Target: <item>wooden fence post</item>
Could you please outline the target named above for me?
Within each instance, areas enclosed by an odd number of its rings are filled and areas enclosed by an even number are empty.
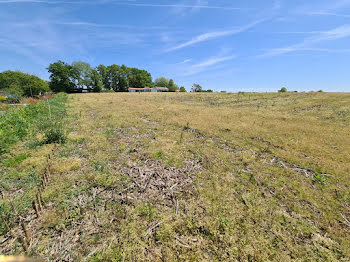
[[[35,201],[34,199],[32,202],[32,205],[38,219],[40,216],[39,211]]]
[[[26,240],[27,245],[30,245],[30,235],[29,231],[28,231],[26,226],[22,218],[20,220],[21,224]]]
[[[19,236],[19,240],[22,245],[23,249],[24,249],[25,253],[28,253],[28,244],[27,243],[22,236]]]

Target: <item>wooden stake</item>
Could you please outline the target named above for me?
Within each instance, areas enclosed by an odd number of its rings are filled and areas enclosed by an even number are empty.
[[[25,235],[27,245],[30,245],[30,235],[29,231],[28,231],[26,226],[22,218],[21,221],[21,225]]]
[[[47,182],[46,178],[45,174],[45,172],[42,177],[43,181],[45,185],[46,188]]]
[[[27,243],[22,236],[19,236],[19,240],[22,245],[23,249],[24,249],[25,253],[28,253],[28,244]]]
[[[8,231],[9,233],[11,231],[9,226],[2,214],[0,214],[2,220],[4,224]]]
[[[45,189],[45,184],[43,178],[41,180],[41,185],[43,189],[44,191]]]
[[[40,186],[38,189],[39,190],[39,194],[41,202],[43,207],[45,207],[45,203],[42,196],[42,190]]]
[[[48,183],[47,175],[46,174],[46,170],[43,175],[44,181],[45,181],[45,185],[49,184]]]
[[[46,169],[47,171],[47,175],[50,176],[51,175],[50,168],[50,164],[49,162]]]
[[[37,205],[36,204],[34,199],[32,203],[33,208],[35,211],[37,218],[41,217],[40,216]]]
[[[39,192],[36,196],[37,201],[38,205],[39,212],[40,211],[42,211],[43,210],[40,197],[39,194]]]

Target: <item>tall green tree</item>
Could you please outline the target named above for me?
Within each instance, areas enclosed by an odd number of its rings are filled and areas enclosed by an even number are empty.
[[[282,87],[279,91],[278,89],[278,92],[283,92],[281,93],[286,92],[287,92],[287,88],[286,87]]]
[[[128,68],[124,65],[121,66],[113,64],[113,65],[107,67],[108,75],[108,81],[110,84],[110,88],[116,92],[123,92],[127,91],[127,88],[129,84],[128,73]]]
[[[183,87],[180,87],[180,92],[187,92],[185,88],[186,87],[181,86]]]
[[[127,66],[123,65],[120,67],[119,82],[119,90],[120,92],[124,92],[128,91],[129,83],[130,82],[128,76],[128,74],[129,70]]]
[[[78,79],[78,72],[75,71],[77,70],[73,70],[72,66],[60,60],[59,61],[54,63],[50,64],[48,68],[48,72],[50,73],[50,87],[52,91],[57,92],[65,92],[70,93],[82,91],[77,88],[76,81],[77,77]]]
[[[175,92],[177,89],[177,87],[173,79],[170,79],[169,81],[168,88],[170,92]]]
[[[148,71],[135,68],[129,68],[128,73],[129,84],[131,87],[140,88],[149,87],[153,87],[153,84],[151,75]]]
[[[90,82],[89,80],[90,86],[88,88],[89,91],[96,92],[101,92],[103,88],[103,84],[101,75],[99,73],[96,69],[93,69],[90,74]]]
[[[167,78],[163,77],[158,77],[160,78],[156,78],[154,82],[154,85],[158,87],[168,87],[169,85],[169,80]]]
[[[96,68],[102,79],[103,87],[103,88],[107,90],[111,90],[110,75],[107,67],[106,66],[101,64]]]
[[[76,61],[72,63],[72,70],[76,78],[75,81],[77,88],[81,93],[82,90],[86,90],[90,91],[89,89],[91,85],[91,78],[92,70],[93,70],[90,65],[90,64],[84,62],[78,61]]]
[[[191,91],[192,92],[203,92],[203,90],[202,86],[201,86],[198,84],[193,84]]]
[[[18,71],[5,71],[0,74],[0,90],[16,94],[28,96],[38,95],[45,92],[49,91],[49,86],[47,82],[36,76],[25,73]]]

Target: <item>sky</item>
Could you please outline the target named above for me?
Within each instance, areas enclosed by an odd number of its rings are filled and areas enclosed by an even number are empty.
[[[92,66],[118,64],[148,70],[154,79],[161,76],[174,79],[177,84],[189,90],[194,82],[206,89],[217,91],[275,92],[283,86],[292,91],[303,91],[320,90],[332,92],[350,92],[350,0],[216,0],[45,0],[0,0],[0,71],[11,70],[19,70],[37,75],[48,80],[49,75],[46,69],[50,63],[60,60],[70,63],[74,61],[88,62]]]

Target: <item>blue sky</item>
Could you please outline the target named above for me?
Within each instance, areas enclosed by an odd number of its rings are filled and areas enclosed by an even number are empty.
[[[146,69],[152,73],[153,78],[163,76],[174,79],[176,83],[189,89],[193,83],[198,83],[207,89],[233,91],[255,91],[259,92],[274,91],[284,86],[291,90],[305,91],[322,89],[326,91],[350,91],[350,0],[249,0],[109,0],[0,0],[0,71],[11,69],[33,73],[48,80],[47,65],[60,59],[67,62],[78,61],[85,61],[94,66],[101,64],[109,65],[114,63]]]

